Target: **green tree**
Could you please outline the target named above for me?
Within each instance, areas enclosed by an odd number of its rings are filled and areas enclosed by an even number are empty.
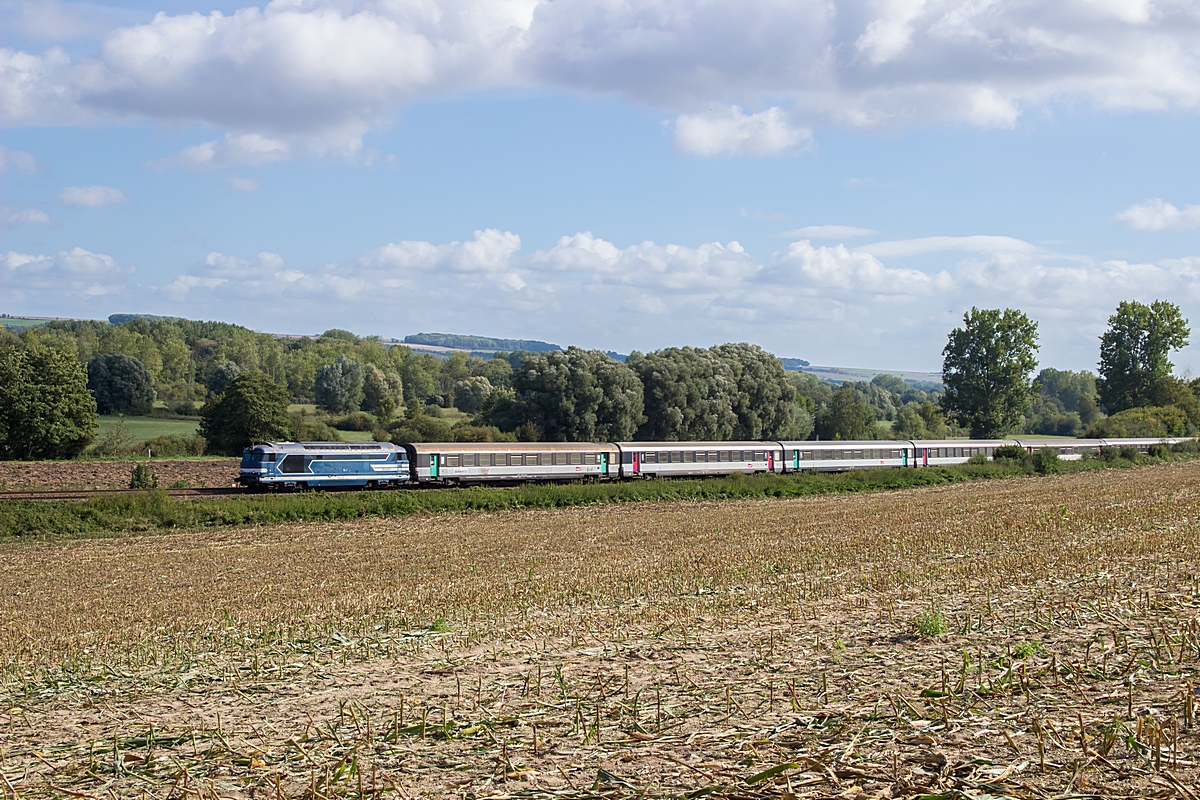
[[[241,374],[242,370],[236,363],[229,361],[217,366],[211,371],[206,379],[205,385],[211,394],[221,394],[230,382]]]
[[[904,405],[897,413],[892,428],[893,438],[914,439],[923,439],[927,438],[925,421],[918,409],[920,404],[914,402]]]
[[[314,396],[317,405],[327,411],[337,414],[349,413],[360,409],[364,396],[364,377],[362,363],[353,361],[341,354],[334,362],[321,368],[314,383]]]
[[[537,430],[539,440],[547,441],[618,441],[631,439],[643,421],[643,387],[633,370],[600,352],[571,347],[565,352],[542,353],[525,358],[514,375],[515,397],[522,426],[529,424]]]
[[[643,385],[645,422],[638,430],[637,439],[653,441],[729,440],[739,420],[732,407],[737,387],[729,364],[709,350],[686,347],[664,349],[647,355],[636,362],[633,368]]]
[[[151,375],[138,359],[124,354],[94,355],[87,364],[88,388],[96,399],[99,414],[124,414],[137,416],[148,415],[152,409],[154,397]]]
[[[1156,384],[1169,377],[1173,366],[1169,359],[1170,352],[1187,345],[1190,334],[1188,323],[1175,303],[1159,300],[1148,306],[1135,301],[1122,301],[1115,314],[1110,317],[1108,330],[1101,336],[1099,396],[1108,414],[1114,414],[1126,409],[1151,405]]]
[[[897,376],[886,373],[879,373],[872,378],[871,383],[895,394],[902,394],[906,388],[904,381]]]
[[[400,377],[390,370],[386,371],[373,364],[366,364],[363,368],[363,392],[362,409],[375,415],[380,421],[385,421],[393,417],[403,396],[403,387]]]
[[[725,361],[730,367],[736,390],[733,400],[733,410],[738,420],[731,435],[733,439],[755,440],[769,440],[781,438],[796,424],[795,384],[788,376],[780,360],[757,345],[739,343],[722,345],[712,348],[712,352]]]
[[[952,330],[944,351],[942,410],[977,439],[995,438],[1017,427],[1030,400],[1031,390],[1030,375],[1036,366],[1035,353],[1038,349],[1037,324],[1020,311],[972,308],[964,317],[964,327]]]
[[[830,404],[818,412],[816,419],[816,433],[821,440],[867,440],[875,438],[876,416],[871,407],[859,400],[858,394],[852,387],[846,386],[833,392]]]
[[[28,345],[14,338],[0,343],[0,458],[11,459],[70,458],[79,454],[92,441],[97,425],[96,401],[87,388],[87,371],[73,354],[32,341]]]
[[[293,427],[288,414],[289,399],[286,388],[260,373],[251,372],[239,376],[232,381],[221,395],[210,396],[201,411],[200,435],[206,440],[208,452],[239,456],[244,448],[258,442],[287,440]]]
[[[476,414],[484,408],[494,389],[486,377],[473,375],[458,381],[454,391],[454,404],[459,410],[469,414]]]

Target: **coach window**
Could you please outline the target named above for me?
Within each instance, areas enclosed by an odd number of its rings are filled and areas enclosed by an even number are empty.
[[[455,467],[460,466],[460,455],[445,455],[445,462],[444,466],[449,467]]]

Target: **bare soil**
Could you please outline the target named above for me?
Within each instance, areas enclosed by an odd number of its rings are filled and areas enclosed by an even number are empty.
[[[131,470],[136,462],[127,461],[65,461],[19,462],[0,461],[0,498],[7,491],[128,488]],[[169,487],[179,481],[187,483],[188,488],[218,488],[230,486],[236,480],[239,460],[227,458],[205,459],[154,460],[148,462],[159,477],[160,486]]]
[[[0,792],[18,796],[206,798],[457,797],[999,798],[1172,797],[1197,800],[1200,777],[1196,684],[1200,676],[1200,464],[1191,463],[880,494],[776,501],[657,504],[484,515],[454,515],[82,541],[0,543]]]

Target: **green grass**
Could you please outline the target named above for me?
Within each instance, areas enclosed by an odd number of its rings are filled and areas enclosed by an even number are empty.
[[[122,417],[114,415],[99,416],[99,428],[96,439],[100,439],[114,426],[123,419],[130,435],[138,443],[161,436],[194,436],[198,433],[199,422],[194,420],[170,419],[155,417]]]
[[[883,491],[1031,474],[1022,464],[1002,462],[909,470],[878,469],[839,473],[784,475],[731,476],[727,478],[641,481],[616,483],[529,484],[504,488],[479,487],[430,491],[401,490],[327,493],[313,492],[214,499],[177,500],[160,491],[97,497],[81,503],[0,500],[0,537],[104,536],[131,532],[389,517],[439,512],[466,513],[655,501],[682,501],[796,497],[871,491]],[[1130,467],[1136,462],[1120,459],[1110,462],[1097,459],[1064,463],[1061,471],[1068,472]],[[1189,460],[1198,454],[1173,454],[1163,459],[1139,459],[1137,463]]]
[[[342,430],[338,432],[342,440],[348,442],[368,442],[373,441],[373,435],[371,431],[348,431]]]

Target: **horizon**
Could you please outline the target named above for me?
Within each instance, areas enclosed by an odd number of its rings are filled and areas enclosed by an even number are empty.
[[[741,340],[822,364],[893,363],[904,372],[938,372],[946,336],[970,307],[1021,309],[1039,324],[1042,364],[1073,370],[1097,368],[1099,337],[1119,301],[1169,299],[1200,323],[1200,160],[1190,156],[1200,136],[1200,15],[1186,5],[1069,2],[1052,10],[1008,1],[970,9],[942,2],[877,4],[863,0],[686,4],[679,0],[614,5],[602,0],[437,1],[431,4],[330,0],[249,5],[221,0],[115,0],[109,3],[12,0],[0,14],[0,304],[14,313],[102,318],[131,306],[159,315],[223,318],[254,329],[489,330],[497,337],[561,341],[617,352]],[[1179,373],[1200,372],[1199,342],[1175,354]]]

